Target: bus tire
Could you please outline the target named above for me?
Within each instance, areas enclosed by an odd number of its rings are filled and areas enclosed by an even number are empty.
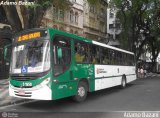
[[[121,87],[123,90],[126,86],[126,77],[124,76],[122,76]]]
[[[87,95],[88,90],[87,92],[88,88],[87,90],[88,87],[86,82],[84,81],[80,81],[78,85],[76,94],[73,98],[74,101],[78,102],[82,102],[86,99]]]

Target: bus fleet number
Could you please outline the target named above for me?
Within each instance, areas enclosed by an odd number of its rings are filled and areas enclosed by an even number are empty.
[[[23,82],[22,86],[32,86],[32,83],[29,82],[25,83],[27,82]]]

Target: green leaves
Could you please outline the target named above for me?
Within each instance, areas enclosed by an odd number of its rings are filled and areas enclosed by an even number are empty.
[[[119,10],[119,12],[117,14],[117,18],[120,19],[121,22],[123,27],[122,31],[120,35],[120,41],[122,44],[123,48],[128,49],[131,47],[131,50],[137,53],[138,57],[140,56],[141,55],[139,54],[144,52],[142,51],[144,46],[146,45],[150,46],[148,48],[151,50],[153,58],[155,59],[155,55],[156,57],[159,50],[160,51],[159,47],[160,43],[159,38],[160,40],[160,1],[158,0],[112,0],[110,7],[111,6],[116,5],[116,6]],[[137,44],[139,45],[134,45]],[[155,53],[156,50],[156,55]]]

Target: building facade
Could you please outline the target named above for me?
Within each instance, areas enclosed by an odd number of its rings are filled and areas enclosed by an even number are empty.
[[[121,25],[119,21],[116,17],[116,16],[118,9],[116,7],[112,6],[113,7],[108,7],[107,10],[107,32],[110,40],[109,45],[114,45],[115,46],[119,45],[119,41],[117,40],[118,38],[118,36],[121,32]],[[111,0],[108,0],[108,5],[110,1]]]
[[[84,0],[84,14],[83,19],[84,19],[83,23],[84,33],[84,37],[94,40],[105,42],[107,39],[107,32],[106,28],[107,20],[106,18],[107,14],[106,8],[107,10],[107,1],[105,0],[99,0],[98,6],[97,4],[89,4],[87,0]]]
[[[46,13],[42,21],[42,26],[45,27],[52,27],[61,30],[78,35],[84,37],[94,40],[105,42],[107,39],[107,16],[107,0],[99,0],[98,2],[98,6],[97,4],[91,5],[93,4],[89,4],[87,0],[69,0],[71,4],[70,8],[68,10],[64,11],[55,7],[54,5],[46,11]]]
[[[81,36],[83,36],[83,0],[70,0],[71,6],[70,8],[64,11],[65,10],[60,9],[53,5],[52,7],[47,10],[45,15],[42,21],[42,26],[45,27],[51,27],[64,31],[68,32]]]

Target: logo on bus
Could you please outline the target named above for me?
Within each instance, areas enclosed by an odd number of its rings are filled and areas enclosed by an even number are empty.
[[[21,68],[21,72],[22,74],[26,74],[28,71],[28,66],[27,65],[23,65]]]
[[[7,118],[8,117],[8,113],[6,112],[2,112],[2,116],[3,118]]]
[[[107,73],[108,72],[103,69],[97,68],[97,72],[96,70],[97,74],[103,73]]]

